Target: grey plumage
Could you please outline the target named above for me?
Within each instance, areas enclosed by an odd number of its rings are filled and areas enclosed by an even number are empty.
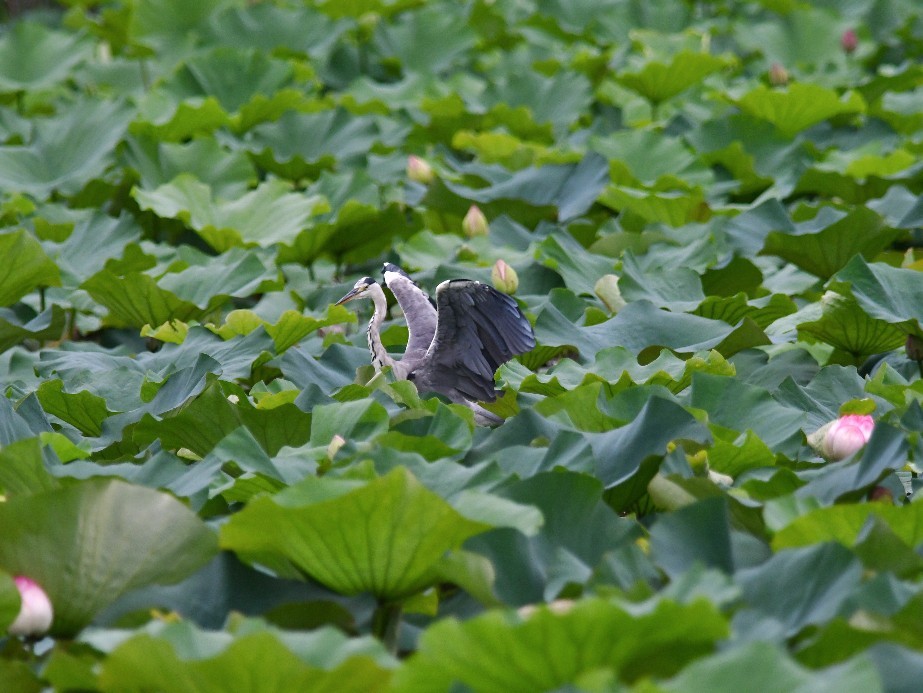
[[[372,298],[375,308],[368,330],[369,345],[373,363],[378,370],[389,364],[396,379],[411,379],[420,391],[436,392],[472,408],[479,423],[496,424],[503,420],[478,405],[477,401],[493,402],[497,397],[493,375],[500,365],[535,347],[533,330],[515,300],[487,285],[473,280],[457,279],[443,282],[437,287],[435,303],[404,271],[388,262],[383,269],[385,281],[394,294],[405,315],[409,331],[408,345],[402,360],[396,361],[386,351],[380,342],[380,330],[387,304],[381,287],[370,277],[361,278],[351,291],[336,303],[341,304],[359,297]]]

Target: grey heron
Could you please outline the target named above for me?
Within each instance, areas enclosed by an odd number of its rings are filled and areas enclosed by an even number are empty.
[[[420,391],[444,394],[450,401],[466,405],[474,411],[477,423],[495,425],[503,420],[479,405],[478,401],[493,402],[497,397],[493,376],[498,367],[513,358],[534,348],[535,340],[531,326],[514,299],[481,282],[467,279],[451,279],[438,284],[435,302],[399,267],[387,262],[383,267],[385,283],[395,296],[405,316],[409,330],[408,343],[401,361],[393,359],[381,343],[380,332],[387,311],[387,301],[381,286],[371,277],[362,277],[347,294],[337,301],[337,306],[359,298],[370,298],[375,308],[367,330],[372,362],[377,372],[389,365],[395,378],[412,380]]]

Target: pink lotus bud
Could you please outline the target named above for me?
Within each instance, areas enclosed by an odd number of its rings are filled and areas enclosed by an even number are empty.
[[[462,227],[465,234],[470,238],[477,236],[487,235],[489,228],[488,222],[482,211],[475,205],[471,205],[462,222]]]
[[[786,69],[779,62],[773,62],[769,71],[769,79],[771,83],[776,86],[783,86],[787,84],[789,80],[789,75]]]
[[[808,442],[826,459],[834,461],[841,460],[851,455],[863,447],[868,441],[874,428],[874,419],[869,415],[848,414],[840,417],[836,420],[825,425],[808,437]]]
[[[432,182],[434,178],[434,172],[430,165],[423,159],[414,155],[409,155],[407,162],[407,175],[410,180],[424,184],[428,184]]]
[[[495,288],[507,294],[513,294],[518,288],[518,274],[504,260],[497,260],[492,269],[491,278],[493,284]]]
[[[841,41],[842,48],[848,55],[855,51],[858,45],[858,37],[854,29],[848,29],[842,34]]]
[[[51,626],[53,618],[52,604],[43,589],[34,581],[27,577],[17,576],[14,581],[20,593],[21,601],[20,611],[15,620],[8,628],[8,632],[13,635],[30,636],[40,636],[45,634]]]
[[[882,486],[875,486],[870,493],[868,497],[870,501],[886,503],[893,503],[893,495],[890,490]]]

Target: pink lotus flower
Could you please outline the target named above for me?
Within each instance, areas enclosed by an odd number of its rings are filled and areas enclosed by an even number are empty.
[[[829,460],[836,461],[841,460],[853,454],[863,447],[868,441],[874,428],[874,419],[869,415],[844,415],[822,427],[808,437],[808,442],[824,457]]]
[[[848,29],[842,34],[841,41],[841,45],[844,51],[848,54],[850,54],[855,51],[858,45],[858,37],[856,31],[852,29]]]
[[[13,623],[9,626],[8,631],[11,635],[32,636],[40,636],[45,634],[51,626],[53,619],[53,611],[51,602],[42,588],[34,581],[27,577],[17,576],[14,581],[20,593],[21,601],[20,611]]]

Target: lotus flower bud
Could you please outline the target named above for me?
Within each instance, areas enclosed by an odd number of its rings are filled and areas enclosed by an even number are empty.
[[[504,260],[497,260],[492,269],[491,278],[493,284],[496,289],[510,295],[514,294],[518,287],[519,282],[517,273]]]
[[[771,66],[769,72],[769,79],[771,83],[776,86],[783,86],[787,84],[789,80],[789,75],[786,69],[779,62],[774,62]]]
[[[21,599],[20,611],[13,623],[9,627],[8,632],[13,635],[30,636],[42,636],[50,629],[53,618],[52,604],[44,591],[35,581],[23,576],[16,576],[14,581],[19,591]]]
[[[407,175],[410,180],[426,185],[432,182],[435,176],[433,170],[429,164],[423,159],[414,155],[409,155],[407,162]]]
[[[892,492],[884,486],[875,486],[870,493],[868,497],[870,501],[892,504],[894,500]]]
[[[869,415],[863,415],[851,414],[842,416],[836,420],[825,425],[808,437],[808,442],[826,459],[834,461],[841,460],[851,455],[860,449],[868,442],[874,428],[874,419]]]
[[[328,445],[327,454],[328,459],[332,461],[341,447],[347,442],[345,440],[341,435],[335,434]]]
[[[848,29],[842,34],[841,41],[842,48],[848,55],[855,51],[858,45],[858,37],[854,29]]]
[[[477,236],[487,235],[489,228],[488,222],[482,211],[475,205],[471,205],[462,222],[462,227],[465,234],[470,238]]]
[[[919,362],[923,362],[923,339],[915,335],[908,335],[905,344],[905,351],[908,359]]]
[[[594,292],[596,295],[612,313],[616,313],[627,305],[621,295],[618,285],[618,277],[613,274],[608,274],[601,277],[596,283],[594,287]]]

